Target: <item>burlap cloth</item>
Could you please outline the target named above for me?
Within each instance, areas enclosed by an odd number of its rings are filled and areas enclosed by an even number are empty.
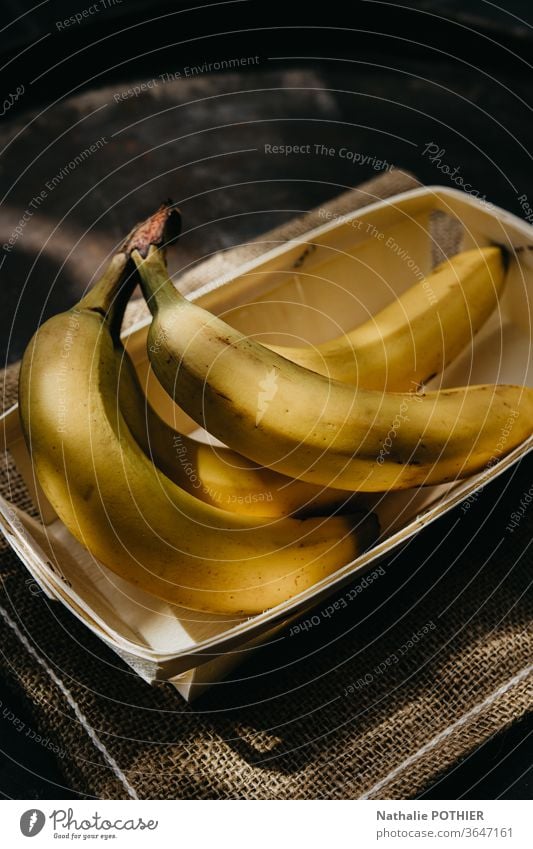
[[[434,526],[385,563],[374,581],[331,617],[318,610],[308,630],[284,634],[249,658],[226,682],[218,684],[192,708],[167,684],[149,687],[69,613],[37,591],[19,560],[4,543],[1,554],[2,673],[9,686],[25,695],[35,725],[57,748],[66,786],[81,794],[105,798],[406,798],[422,793],[445,770],[490,736],[525,713],[530,705],[533,637],[530,623],[533,606],[529,585],[531,528],[531,462],[527,460]],[[188,273],[187,288],[261,251],[273,240],[286,239],[320,221],[315,211],[251,244],[216,256]],[[414,178],[394,170],[340,197],[328,207],[341,213],[415,185]],[[29,499],[10,464],[3,467],[2,493],[27,508]],[[16,398],[16,366],[4,375],[4,408]],[[139,313],[134,304],[129,320]]]

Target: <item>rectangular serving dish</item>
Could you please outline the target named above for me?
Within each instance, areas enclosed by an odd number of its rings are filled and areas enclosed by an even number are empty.
[[[291,242],[280,244],[228,275],[206,283],[190,297],[244,332],[256,334],[262,341],[283,344],[319,343],[365,320],[429,272],[438,257],[450,250],[450,231],[456,232],[454,250],[499,243],[512,251],[507,283],[500,305],[466,351],[433,384],[440,387],[491,382],[533,385],[531,346],[533,279],[533,228],[513,215],[455,190],[437,186],[411,190],[339,218],[324,210],[324,224]],[[376,506],[383,532],[376,546],[335,573],[291,600],[252,618],[235,618],[199,613],[171,606],[139,590],[96,562],[70,534],[40,492],[42,522],[0,498],[0,527],[44,593],[65,605],[147,681],[171,681],[186,699],[192,699],[244,659],[256,647],[297,616],[372,567],[420,531],[504,471],[533,448],[532,438],[482,473],[458,483],[387,495]],[[125,343],[148,390],[149,397],[162,416],[189,434],[197,425],[174,407],[150,372],[146,351],[147,318],[124,333]],[[2,416],[4,450],[9,450],[34,499],[36,485],[15,405]]]

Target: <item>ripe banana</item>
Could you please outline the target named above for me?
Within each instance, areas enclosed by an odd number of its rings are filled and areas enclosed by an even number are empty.
[[[145,397],[132,362],[120,340],[119,333],[127,297],[136,281],[130,276],[128,283],[127,266],[115,261],[106,272],[107,287],[121,293],[112,310],[115,329],[112,333],[119,372],[119,406],[126,423],[136,441],[163,473],[185,490],[208,504],[235,512],[256,516],[275,517],[294,515],[300,517],[352,510],[354,506],[346,492],[317,486],[290,478],[260,466],[225,447],[214,448],[178,432],[161,419]]]
[[[144,256],[134,249],[132,255],[140,274],[143,291],[153,315],[148,337],[148,353],[155,373],[163,387],[195,421],[225,443],[259,463],[296,478],[319,484],[354,491],[385,491],[446,482],[470,475],[498,459],[531,434],[533,419],[533,390],[522,387],[485,385],[427,393],[387,393],[361,389],[318,375],[280,356],[179,295],[169,278],[163,254],[152,244]]]
[[[71,533],[113,572],[172,604],[229,614],[256,614],[298,593],[350,561],[377,537],[377,524],[374,516],[266,520],[231,513],[203,503],[173,483],[152,464],[132,437],[118,406],[119,380],[115,343],[122,300],[129,293],[126,286],[117,294],[116,277],[124,272],[133,243],[144,253],[147,245],[138,237],[114,257],[108,272],[75,308],[50,319],[38,329],[24,355],[20,375],[19,391],[21,423],[36,475],[50,503]],[[138,232],[157,244],[154,221],[150,228]]]
[[[423,280],[415,285],[371,319],[344,335],[314,347],[267,346],[281,355],[317,373],[364,388],[397,392],[408,391],[427,382],[446,367],[463,349],[480,329],[495,307],[505,281],[504,253],[497,247],[487,247],[462,252],[445,261]]]
[[[225,447],[213,447],[179,432],[162,420],[146,399],[131,359],[121,344],[116,343],[116,354],[119,371],[119,406],[132,435],[146,454],[166,476],[192,495],[207,503],[219,508],[253,516],[274,517],[294,515],[300,517],[332,513],[341,509],[353,509],[350,496],[346,491],[325,488],[287,477],[257,464]]]

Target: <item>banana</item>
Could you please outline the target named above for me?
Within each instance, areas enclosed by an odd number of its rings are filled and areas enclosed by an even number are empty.
[[[360,326],[342,336],[314,347],[267,346],[281,355],[311,370],[337,380],[354,384],[362,388],[397,392],[406,391],[425,384],[444,369],[463,349],[480,329],[495,307],[504,285],[505,277],[504,253],[497,247],[486,247],[462,252],[445,261],[423,280],[410,288],[396,300]]]
[[[154,218],[145,229],[141,227],[114,258],[107,273],[76,307],[50,319],[36,331],[22,359],[19,388],[21,424],[35,473],[47,497],[66,527],[97,559],[121,577],[168,602],[191,608],[234,615],[258,613],[295,595],[349,562],[374,540],[378,531],[374,515],[299,519],[254,519],[210,506],[190,495],[159,471],[140,448],[126,424],[119,407],[119,375],[115,344],[123,299],[129,293],[127,285],[117,292],[117,274],[122,275],[134,246],[142,253],[146,252],[146,238],[157,244],[157,228],[163,229],[164,220]]]
[[[135,440],[164,474],[188,492],[206,503],[234,512],[265,517],[295,516],[302,517],[353,509],[352,499],[343,491],[325,488],[292,479],[258,465],[225,447],[214,448],[178,432],[161,419],[145,397],[133,364],[119,337],[119,328],[122,321],[126,298],[136,281],[131,276],[128,283],[127,265],[115,261],[106,272],[107,287],[121,293],[120,298],[113,307],[113,320],[116,332],[112,333],[119,372],[119,404],[123,417]]]
[[[130,357],[121,344],[117,343],[116,350],[119,372],[119,406],[132,435],[146,454],[166,476],[192,495],[213,506],[239,513],[272,518],[291,515],[300,517],[332,513],[340,510],[353,509],[352,498],[345,491],[325,488],[290,478],[263,467],[225,447],[213,447],[179,432],[162,420],[147,400]]]
[[[154,317],[148,333],[148,352],[154,372],[165,390],[194,420],[226,444],[259,463],[287,475],[321,485],[356,491],[386,491],[447,482],[481,471],[531,435],[533,418],[533,391],[524,387],[483,385],[425,393],[388,393],[356,388],[305,369],[242,334],[197,305],[180,296],[169,279],[163,254],[152,244],[144,256],[134,249],[132,255],[140,274],[143,292]]]

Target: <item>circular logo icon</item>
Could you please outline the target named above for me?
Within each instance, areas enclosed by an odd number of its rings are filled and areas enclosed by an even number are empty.
[[[30,809],[23,813],[20,819],[20,829],[23,835],[27,837],[33,837],[40,833],[45,824],[46,819],[45,815],[41,810],[35,809]]]

